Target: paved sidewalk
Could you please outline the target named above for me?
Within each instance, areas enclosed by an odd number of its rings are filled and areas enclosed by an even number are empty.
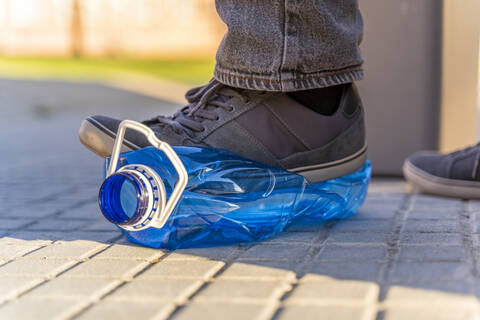
[[[125,241],[118,230],[103,219],[96,204],[96,197],[102,174],[102,161],[83,148],[77,140],[76,131],[83,117],[92,113],[105,113],[136,119],[174,110],[176,106],[147,97],[97,85],[0,80],[0,139],[2,148],[0,174],[0,319],[305,319],[479,319],[479,225],[480,203],[407,194],[402,180],[374,180],[365,205],[354,218],[334,224],[311,226],[298,225],[265,242],[247,245],[169,252],[135,246]]]

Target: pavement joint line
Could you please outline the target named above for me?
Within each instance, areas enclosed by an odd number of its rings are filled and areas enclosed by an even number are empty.
[[[470,202],[466,201],[463,201],[463,207],[458,213],[458,218],[460,221],[460,226],[462,234],[462,239],[464,248],[466,248],[466,259],[470,264],[471,269],[470,269],[474,284],[474,288],[477,288],[478,280],[478,275],[479,275],[477,263],[478,263],[477,254],[475,247],[474,232],[475,231],[472,225],[475,225],[475,215],[471,212],[470,208],[471,208]]]
[[[3,307],[7,302],[15,300],[22,295],[27,292],[29,292],[35,288],[48,281],[49,280],[38,278],[38,282],[33,282],[28,286],[27,286],[20,292],[15,292],[1,299],[0,300],[0,307]]]
[[[98,295],[88,301],[84,305],[69,316],[70,320],[76,318],[102,300],[116,291],[130,281],[134,279],[146,269],[150,268],[156,263],[151,263],[147,261],[145,262],[141,262],[137,267],[140,269],[132,272],[135,272],[129,277],[121,277],[115,280],[114,285],[105,290]],[[102,252],[107,249],[106,247]],[[141,268],[139,267],[144,266]]]
[[[380,290],[378,298],[381,302],[385,299],[388,288],[387,284],[390,279],[391,273],[398,256],[400,248],[400,239],[401,233],[405,225],[405,222],[408,216],[408,213],[411,209],[416,197],[411,195],[404,198],[404,201],[400,207],[395,212],[393,223],[389,238],[387,240],[386,262],[383,265],[378,276],[378,283],[380,286]]]
[[[0,305],[0,307],[3,307],[4,305],[9,303],[23,296],[29,292],[42,285],[57,277],[57,275],[63,273],[65,269],[69,269],[73,267],[79,263],[77,262],[70,265],[65,264],[65,268],[64,270],[60,269],[58,272],[43,277],[41,276],[36,276],[33,278],[37,278],[45,280],[41,282],[36,285],[33,286],[25,289],[19,292],[18,294],[14,295],[9,299],[3,301]]]
[[[39,287],[49,282],[50,281],[55,279],[62,274],[74,268],[78,265],[84,262],[82,261],[76,261],[73,265],[67,266],[67,268],[63,270],[61,270],[57,273],[55,275],[46,277],[40,282],[19,292],[8,299],[3,300],[0,304],[0,307],[2,307],[6,304],[25,295],[30,292]],[[43,246],[42,247],[35,250],[31,252],[33,252],[52,245],[54,244],[49,244],[51,245]],[[90,252],[91,256],[95,255],[95,252]],[[101,249],[100,245],[99,247],[99,251]],[[15,260],[10,260],[13,261]],[[76,260],[71,260],[74,261]],[[40,276],[39,279],[41,278]]]
[[[306,268],[308,263],[311,263],[311,261],[320,255],[326,244],[330,234],[331,229],[335,224],[329,224],[321,227],[316,238],[313,240],[306,258],[304,258],[300,264],[296,274],[303,276],[305,273]],[[315,244],[317,240],[321,243],[317,246]]]
[[[44,196],[39,198],[35,198],[28,201],[26,202],[29,204],[35,204],[43,202],[46,202],[58,199],[60,195],[69,194],[73,193],[76,189],[75,187],[70,187],[69,189],[60,191],[60,192],[53,193],[50,195]]]
[[[19,231],[30,227],[38,223],[38,218],[37,220],[31,221],[31,222],[27,224],[21,225],[20,226],[15,228],[1,229],[3,232],[4,230],[8,232],[8,231],[12,232],[15,231]],[[20,219],[15,219],[7,218],[10,220],[22,220]]]
[[[209,279],[203,279],[201,285],[197,286],[199,287],[187,297],[185,299],[182,303],[175,304],[175,308],[164,318],[166,319],[171,319],[179,312],[190,302],[204,290],[208,285],[217,280],[220,275],[225,272],[226,269],[241,256],[241,254],[245,252],[256,244],[246,244],[238,247],[230,254],[224,262],[223,266],[210,275]],[[170,252],[169,254],[174,253]]]
[[[281,309],[285,302],[298,286],[299,281],[298,274],[304,276],[307,265],[320,254],[326,243],[329,236],[330,231],[334,224],[324,224],[320,229],[317,236],[312,241],[310,245],[310,249],[308,253],[306,258],[304,258],[295,274],[293,278],[286,277],[285,281],[290,285],[284,289],[283,293],[275,301],[270,303],[265,311],[264,315],[264,319],[273,319],[277,318],[281,311]],[[321,245],[317,246],[313,245],[318,241]]]

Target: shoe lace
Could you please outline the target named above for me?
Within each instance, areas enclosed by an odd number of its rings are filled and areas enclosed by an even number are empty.
[[[206,85],[188,90],[185,96],[189,104],[171,116],[158,116],[143,122],[145,124],[149,126],[169,126],[178,134],[186,133],[190,137],[194,137],[196,133],[205,131],[205,126],[201,123],[205,120],[220,120],[216,110],[219,108],[229,111],[234,111],[234,106],[228,102],[231,98],[236,97],[240,98],[245,104],[249,99],[243,92],[243,90],[231,88],[213,79]]]

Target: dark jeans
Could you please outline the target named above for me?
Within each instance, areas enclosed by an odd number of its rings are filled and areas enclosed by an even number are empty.
[[[215,78],[222,83],[235,87],[257,90],[278,91],[293,91],[324,87],[346,83],[361,79],[363,75],[362,64],[363,60],[359,47],[363,30],[363,22],[358,6],[358,0],[216,0],[217,11],[222,19],[228,26],[228,30],[218,50],[215,71]]]

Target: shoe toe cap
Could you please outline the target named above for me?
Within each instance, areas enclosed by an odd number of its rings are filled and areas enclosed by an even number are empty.
[[[431,151],[421,151],[413,154],[405,161],[415,167],[428,173],[434,175],[438,175],[442,173],[438,169],[443,159],[443,155],[437,152]]]
[[[101,115],[96,115],[86,118],[86,121],[88,121],[95,125],[102,127],[102,129],[110,131],[112,135],[116,135],[116,133],[121,122],[121,120]]]
[[[121,122],[121,120],[101,115],[94,115],[96,116],[91,116],[85,119],[82,123],[79,130],[79,139],[86,147],[95,153],[103,157],[107,157],[110,156],[116,136],[118,128]],[[145,146],[149,145],[148,140],[141,134],[131,130],[127,130],[123,144],[122,152],[126,152],[138,149]]]

